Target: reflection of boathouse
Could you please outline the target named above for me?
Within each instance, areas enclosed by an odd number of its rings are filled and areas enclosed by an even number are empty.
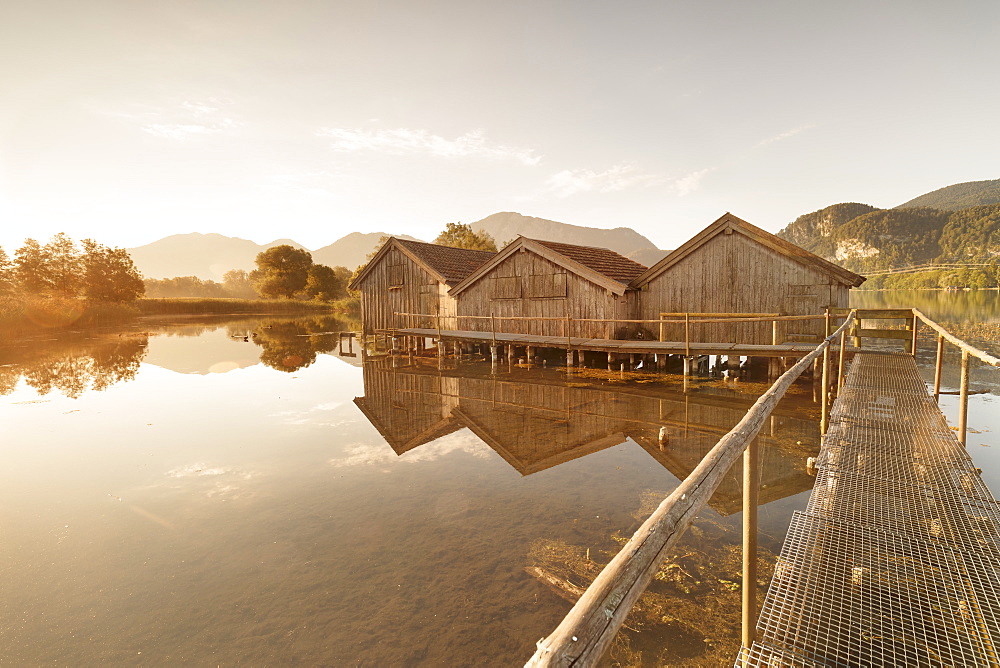
[[[489,375],[476,365],[455,369],[440,370],[417,361],[413,365],[394,368],[377,359],[364,365],[365,396],[354,401],[398,455],[465,427],[470,430],[524,476],[621,444],[630,438],[679,479],[686,477],[718,439],[738,421],[756,398],[753,394],[713,393],[713,387],[685,393],[679,389],[659,388],[655,390],[571,386],[540,374],[524,378]],[[815,481],[805,472],[804,453],[796,441],[815,437],[816,423],[794,409],[776,411],[771,427],[759,436],[763,454],[761,502],[766,503],[809,489]],[[731,471],[710,504],[720,513],[726,515],[741,510],[741,474],[739,469]],[[660,427],[666,427],[668,439],[664,446],[659,444]]]

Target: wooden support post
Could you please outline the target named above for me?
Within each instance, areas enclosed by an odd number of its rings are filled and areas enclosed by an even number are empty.
[[[845,377],[844,370],[845,353],[846,343],[846,330],[841,331],[839,346],[840,344],[838,367],[837,396],[841,393],[843,382]]]
[[[629,357],[629,366],[630,370],[635,369],[636,364],[635,361],[635,354],[630,354]]]
[[[829,346],[823,350],[822,361],[821,398],[821,434],[826,435],[829,424],[829,373],[830,369],[829,350]]]
[[[690,314],[685,312],[685,356],[689,359],[691,355],[690,348]]]
[[[663,342],[665,339],[665,326],[663,321],[663,317],[661,314],[660,318],[659,329],[659,334],[658,341]]]
[[[391,351],[393,355],[397,355],[399,352],[399,337],[395,336],[391,336]]]
[[[492,365],[495,366],[499,363],[499,347],[495,344],[490,346],[491,360]]]
[[[608,370],[612,370],[613,368],[613,353],[609,352],[608,351],[607,356]]]
[[[941,380],[944,343],[945,339],[942,335],[938,335],[937,344],[934,383],[934,398],[935,402],[939,402]]]
[[[508,364],[513,364],[515,357],[515,346],[512,344],[507,344],[507,360]]]
[[[772,322],[772,345],[778,345],[780,341],[778,328],[779,322],[777,319]]]
[[[743,545],[742,553],[743,567],[742,608],[742,645],[748,648],[754,643],[757,618],[757,553],[759,446],[755,437],[749,444],[743,454],[743,521],[742,525]]]
[[[534,363],[533,362],[535,350],[532,346],[526,346],[526,363],[530,365],[530,364]]]
[[[738,375],[740,368],[740,357],[735,355],[727,355],[727,368],[730,377]]]
[[[964,445],[966,445],[967,427],[968,399],[969,374],[970,360],[969,352],[964,349],[962,350],[960,392],[959,433],[958,440]]]
[[[566,366],[568,370],[572,371],[574,364],[574,354],[572,349],[568,349],[566,352]]]
[[[911,348],[910,352],[915,359],[916,356],[917,348],[918,326],[919,320],[915,314],[912,319],[912,333]]]
[[[683,359],[683,374],[685,377],[693,375],[694,360],[689,356],[685,356]]]

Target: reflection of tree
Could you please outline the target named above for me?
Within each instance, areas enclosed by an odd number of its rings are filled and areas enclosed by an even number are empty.
[[[41,395],[45,395],[55,390],[70,398],[77,398],[87,391],[101,391],[116,383],[133,380],[148,346],[148,336],[144,334],[122,338],[106,339],[94,343],[75,340],[64,340],[37,342],[23,349],[20,354],[26,361],[14,359],[15,363],[0,369],[0,394],[8,394],[13,391],[20,377]]]
[[[252,335],[253,341],[262,347],[261,360],[265,365],[280,371],[291,372],[310,365],[316,360],[317,353],[334,351],[338,341],[334,333],[344,329],[342,322],[334,318],[320,316],[312,318],[300,318],[293,321],[282,321],[276,320],[262,321]]]

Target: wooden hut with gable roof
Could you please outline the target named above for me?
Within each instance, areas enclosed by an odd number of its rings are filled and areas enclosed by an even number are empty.
[[[390,237],[349,286],[361,293],[361,315],[364,335],[372,335],[377,330],[408,326],[415,327],[441,327],[445,329],[456,329],[456,301],[449,293],[449,288],[456,285],[481,265],[495,256],[495,252],[463,249]],[[409,313],[428,314],[423,318],[395,319],[393,313]]]
[[[655,320],[663,313],[770,313],[786,315],[813,315],[823,313],[826,308],[847,307],[850,288],[858,286],[866,279],[730,214],[727,213],[632,281],[631,286],[641,291],[639,318]],[[691,339],[697,341],[736,342],[751,344],[772,344],[771,322],[691,325]],[[801,320],[783,322],[778,342],[813,339],[824,332],[823,320]],[[684,340],[684,325],[664,326],[664,340]]]
[[[499,332],[562,336],[567,334],[567,317],[573,318],[572,335],[576,337],[609,338],[627,338],[634,328],[624,323],[587,322],[588,319],[633,319],[637,306],[636,292],[629,283],[648,268],[608,249],[531,239],[520,236],[451,289],[450,294],[457,299],[460,330],[490,331],[492,325]],[[493,320],[460,316],[491,316],[497,317]]]

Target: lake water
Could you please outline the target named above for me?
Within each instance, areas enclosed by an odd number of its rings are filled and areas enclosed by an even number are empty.
[[[336,331],[348,325],[329,318],[149,322],[126,330],[48,333],[0,347],[0,436],[5,460],[0,485],[0,664],[86,664],[521,665],[568,611],[572,601],[660,501],[750,406],[767,383],[698,379],[685,386],[679,377],[586,370],[570,375],[558,368],[491,367],[483,361],[363,359]],[[674,552],[604,661],[609,665],[730,665],[740,642],[740,470],[734,470]],[[813,483],[803,463],[819,449],[818,408],[809,384],[797,384],[762,433],[759,594],[762,598],[792,510],[803,508]],[[989,466],[998,446],[990,406],[995,393],[974,396],[970,451]],[[656,436],[665,424],[670,438],[662,448]]]

